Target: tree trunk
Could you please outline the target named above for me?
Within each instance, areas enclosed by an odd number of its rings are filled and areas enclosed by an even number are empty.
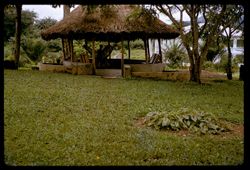
[[[228,52],[228,61],[226,70],[227,74],[227,76],[228,80],[232,80],[232,56],[230,44],[231,36],[229,36],[227,44]]]
[[[142,40],[144,41],[145,55],[145,60],[148,65],[148,55],[147,44],[147,40],[146,39]]]
[[[201,77],[201,69],[200,65],[201,66],[200,62],[195,62],[195,64],[191,64],[189,69],[190,73],[190,81],[192,81],[196,82],[200,84],[201,82],[200,75]]]
[[[63,53],[64,59],[62,60],[69,60],[69,59],[74,61],[73,50],[73,39],[63,38],[62,41],[63,52],[64,54]],[[68,15],[70,14],[70,9],[69,5],[63,5],[64,18]]]
[[[20,54],[20,49],[21,33],[21,17],[22,5],[15,5],[16,7],[16,26],[15,41],[15,68],[18,69]]]

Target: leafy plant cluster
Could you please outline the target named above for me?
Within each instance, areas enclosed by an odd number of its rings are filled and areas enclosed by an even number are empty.
[[[49,56],[53,61],[59,59],[52,56],[50,56],[50,52],[58,52],[62,49],[60,40],[54,40],[47,42],[42,39],[40,34],[41,30],[45,29],[56,23],[56,20],[49,18],[41,19],[37,19],[37,15],[35,12],[27,10],[22,10],[22,32],[21,43],[20,54],[19,67],[29,67],[36,64],[37,62],[41,61],[44,56]],[[15,40],[15,22],[16,14],[14,6],[9,6],[4,9],[4,48],[4,61],[10,62],[14,62]]]
[[[218,122],[218,120],[211,114],[200,112],[195,111],[191,112],[190,111],[180,110],[181,111],[173,112],[150,112],[146,115],[144,123],[148,126],[153,127],[156,129],[165,129],[174,131],[185,130],[190,130],[191,132],[203,134],[219,134],[222,132],[229,131],[230,129],[224,125]]]
[[[206,63],[203,68],[206,69],[208,69],[213,70],[213,69],[220,72],[224,72],[226,73],[228,66],[228,54],[226,53],[222,55],[220,61],[216,63],[211,63],[210,65],[206,65]],[[243,62],[241,62],[243,57],[241,55],[241,57],[239,56],[235,56],[237,57],[233,58],[232,63],[232,73],[234,73],[238,71],[239,70],[239,66],[238,65]]]
[[[168,63],[168,67],[174,69],[183,67],[182,66],[183,62],[188,61],[187,55],[185,50],[181,43],[173,41],[174,42],[170,42],[170,44],[163,52],[165,61]]]

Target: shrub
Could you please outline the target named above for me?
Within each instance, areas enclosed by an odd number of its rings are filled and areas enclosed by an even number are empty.
[[[37,39],[32,38],[28,38],[24,37],[21,43],[21,47],[22,47],[24,51],[31,60],[36,61],[40,60],[42,55],[44,54],[46,49],[47,45],[45,41],[39,38]]]
[[[169,46],[168,45],[166,50],[164,50],[163,55],[164,58],[170,68],[178,68],[182,67],[182,63],[187,59],[187,55],[184,48],[181,43],[179,43],[173,42],[173,44],[172,42]]]
[[[222,55],[221,58],[220,62],[215,64],[214,65],[214,66],[217,71],[224,72],[226,73],[226,71],[228,67],[228,54],[226,53]],[[238,66],[236,62],[235,63],[233,59],[232,61],[232,73],[237,72],[238,70]]]
[[[222,132],[228,131],[230,129],[229,128],[221,123],[211,114],[201,112],[186,110],[178,110],[180,111],[172,112],[150,112],[146,115],[145,120],[145,124],[156,129],[164,129],[176,131],[183,130],[189,130],[192,132],[197,132],[201,134],[219,134]]]
[[[214,68],[214,65],[212,61],[205,61],[202,66],[203,69],[208,70],[214,70],[215,66]]]

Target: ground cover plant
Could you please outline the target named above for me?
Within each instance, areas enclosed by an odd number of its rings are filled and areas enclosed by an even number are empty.
[[[243,82],[236,80],[211,81],[201,85],[189,82],[158,81],[145,79],[107,79],[96,76],[87,76],[44,72],[28,70],[4,70],[4,160],[7,165],[87,165],[196,165],[238,165],[243,163],[244,143],[242,130],[229,132],[217,135],[206,134],[202,135],[191,133],[180,134],[177,132],[161,131],[137,124],[141,117],[145,117],[150,112],[174,112],[182,108],[193,109],[210,113],[220,120],[226,122],[234,127],[243,127]]]
[[[149,112],[145,117],[144,124],[145,124],[156,129],[164,129],[174,131],[186,130],[190,131],[194,133],[205,134],[209,133],[210,134],[221,134],[219,133],[230,131],[231,129],[226,125],[217,120],[216,117],[211,114],[202,112],[198,112],[194,110],[190,110],[182,109],[183,110],[179,110],[172,112]]]

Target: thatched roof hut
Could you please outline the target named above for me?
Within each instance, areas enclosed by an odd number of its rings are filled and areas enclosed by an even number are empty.
[[[107,6],[103,8],[97,7],[92,12],[87,10],[87,6],[80,5],[75,9],[65,18],[41,33],[43,39],[47,40],[59,38],[84,39],[90,40],[109,41],[114,41],[142,39],[154,38],[155,39],[159,38],[164,39],[172,39],[178,37],[179,35],[178,31],[174,29],[149,13],[148,11],[142,8],[137,5],[117,5]]]

